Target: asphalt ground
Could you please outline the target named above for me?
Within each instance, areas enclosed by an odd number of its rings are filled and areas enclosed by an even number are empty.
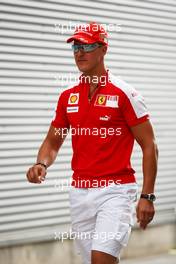
[[[172,253],[156,255],[147,257],[139,258],[134,259],[134,258],[130,260],[130,259],[125,260],[121,259],[120,264],[140,264],[138,263],[143,264],[176,264],[176,251]]]

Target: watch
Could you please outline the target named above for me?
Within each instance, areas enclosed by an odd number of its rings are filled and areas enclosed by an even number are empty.
[[[33,165],[41,165],[42,166],[46,169],[47,169],[47,165],[43,163],[39,162]]]
[[[156,200],[156,196],[152,193],[150,194],[141,194],[140,198],[143,198],[148,200],[152,202],[154,202]]]

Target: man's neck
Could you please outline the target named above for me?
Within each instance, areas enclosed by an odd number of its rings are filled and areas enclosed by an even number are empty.
[[[90,84],[92,86],[94,86],[98,84],[100,80],[101,76],[107,75],[106,74],[106,70],[103,64],[103,67],[96,69],[93,70],[88,72],[84,72],[83,75],[85,76],[89,76]],[[97,84],[96,82],[97,80]]]

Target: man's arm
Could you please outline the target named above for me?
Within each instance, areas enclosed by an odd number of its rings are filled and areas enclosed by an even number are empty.
[[[56,158],[58,152],[66,136],[66,132],[64,135],[62,133],[58,133],[59,130],[55,128],[51,125],[48,132],[46,137],[41,146],[39,150],[36,163],[41,163],[46,165],[46,167],[49,167],[53,163]],[[26,175],[29,182],[36,183],[41,183],[45,178],[47,171],[46,173],[46,168],[42,165],[38,164],[40,165],[34,165],[31,167],[29,169]]]
[[[149,120],[143,123],[132,127],[131,126],[131,130],[134,136],[134,137],[140,146],[142,150],[143,154],[143,180],[142,193],[147,194],[154,193],[155,180],[156,178],[157,171],[158,149],[155,140],[153,129],[151,124]],[[152,202],[145,199],[140,199],[138,203],[136,211],[137,213],[137,218],[141,228],[145,229],[146,228],[148,223],[152,220],[155,212],[153,203]]]

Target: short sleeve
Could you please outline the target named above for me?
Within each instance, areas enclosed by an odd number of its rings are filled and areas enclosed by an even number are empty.
[[[133,88],[132,88],[128,90],[128,93],[124,93],[123,99],[121,103],[122,107],[121,106],[122,112],[122,113],[129,127],[134,126],[144,122],[149,119],[149,114],[147,108],[145,104],[144,97],[138,92]]]
[[[65,97],[63,93],[62,93],[59,98],[57,105],[56,111],[55,112],[55,116],[51,123],[51,125],[57,128],[68,128],[70,127],[66,112],[65,100],[64,100],[65,98],[63,97]]]

